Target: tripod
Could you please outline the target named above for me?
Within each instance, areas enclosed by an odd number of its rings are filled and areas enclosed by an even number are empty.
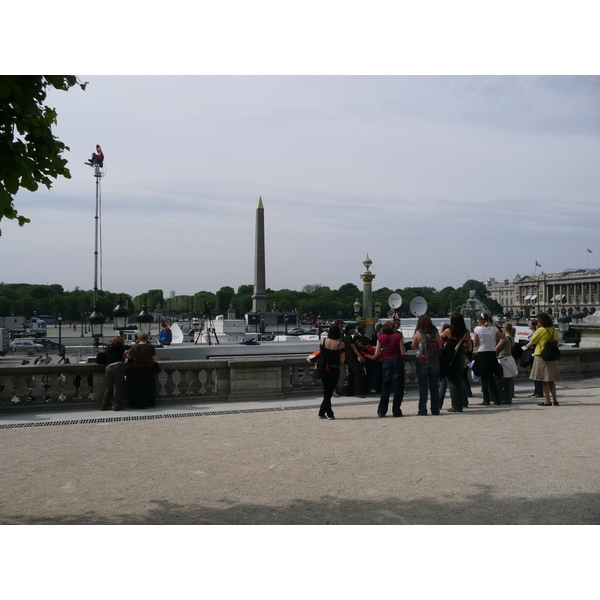
[[[205,312],[200,319],[200,323],[199,332],[195,340],[195,345],[197,345],[202,336],[204,330],[206,332],[207,344],[212,346],[211,336],[214,336],[214,344],[218,344],[220,343],[215,330],[214,320],[209,312]]]

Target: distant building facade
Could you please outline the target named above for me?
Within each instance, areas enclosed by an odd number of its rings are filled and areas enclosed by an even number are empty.
[[[482,281],[490,293],[490,297],[501,305],[505,314],[515,317],[520,316],[527,318],[540,312],[546,312],[556,318],[560,316],[564,308],[566,314],[571,315],[577,307],[583,312],[584,316],[595,313],[600,306],[600,269],[569,269],[558,273],[542,273],[535,275],[517,276],[511,281],[496,282],[492,277]]]

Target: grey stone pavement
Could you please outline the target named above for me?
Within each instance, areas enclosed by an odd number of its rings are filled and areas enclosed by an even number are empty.
[[[542,524],[600,524],[600,378],[561,381],[558,386],[560,407],[539,407],[532,397],[532,382],[518,380],[513,405],[482,407],[478,386],[470,408],[461,414],[417,416],[417,388],[408,385],[401,419],[376,417],[376,398],[334,398],[335,421],[317,419],[318,396],[274,402],[210,403],[201,398],[148,410],[58,410],[42,406],[9,414],[0,410],[0,524]]]

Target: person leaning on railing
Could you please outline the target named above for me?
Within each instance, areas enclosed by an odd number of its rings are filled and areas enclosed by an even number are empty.
[[[106,386],[101,407],[102,411],[109,410],[111,403],[113,410],[118,411],[122,409],[122,399],[125,382],[126,367],[125,363],[126,357],[126,349],[123,337],[117,335],[111,341],[105,351],[106,361],[107,365],[105,369],[106,379]]]

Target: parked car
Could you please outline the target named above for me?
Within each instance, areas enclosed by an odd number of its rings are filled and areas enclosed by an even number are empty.
[[[45,338],[41,338],[36,340],[36,343],[44,347],[45,350],[59,349],[59,346],[58,342],[55,342],[51,340]]]
[[[44,350],[43,346],[39,344],[35,341],[27,339],[15,339],[10,343],[9,347],[9,351],[13,353],[26,352],[31,355],[41,352]]]

